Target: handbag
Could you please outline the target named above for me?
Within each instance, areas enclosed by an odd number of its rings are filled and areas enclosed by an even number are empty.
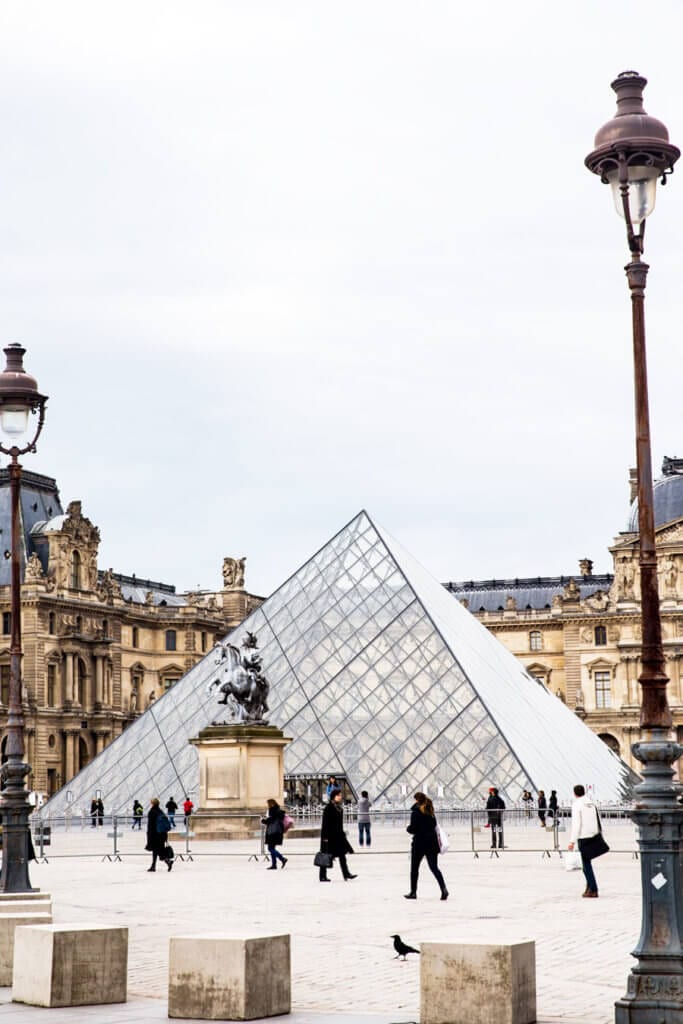
[[[333,859],[332,855],[321,850],[315,854],[314,861],[314,866],[321,868],[331,868],[333,863]]]
[[[439,847],[439,853],[444,854],[449,850],[449,841],[446,833],[438,823],[436,825],[436,834]]]
[[[285,814],[282,821],[283,831],[285,834],[294,824],[294,820],[287,814]]]
[[[163,860],[167,862],[173,860],[174,860],[175,856],[174,851],[171,845],[166,845],[164,849]]]

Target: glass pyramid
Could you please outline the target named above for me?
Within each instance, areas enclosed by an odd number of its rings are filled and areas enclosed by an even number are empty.
[[[523,670],[517,659],[399,545],[362,511],[226,638],[237,646],[248,629],[256,635],[270,692],[268,719],[293,740],[284,753],[287,775],[343,774],[356,792],[367,787],[376,803],[407,804],[419,788],[448,806],[480,803],[491,785],[497,786],[507,801],[518,801],[523,790],[556,789],[561,801],[570,801],[574,783],[590,784],[598,801],[618,801],[628,797],[635,775],[563,703]],[[87,810],[95,790],[100,789],[107,811],[129,813],[135,797],[146,803],[152,795],[179,800],[188,793],[198,805],[198,758],[188,740],[220,715],[215,695],[207,695],[207,684],[219,675],[213,651],[189,672],[42,808],[42,815]]]

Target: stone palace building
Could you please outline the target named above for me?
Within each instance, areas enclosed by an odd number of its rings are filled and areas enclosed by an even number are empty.
[[[631,508],[626,530],[618,535],[609,549],[613,559],[614,573],[593,575],[591,560],[581,559],[578,573],[570,576],[446,583],[447,589],[522,661],[527,670],[584,719],[585,723],[637,771],[640,767],[631,754],[631,745],[639,736],[639,686],[641,633],[638,552],[638,515],[635,497],[635,471],[631,472]],[[680,673],[683,650],[683,459],[664,458],[662,477],[654,482],[656,539],[663,639],[674,724],[679,742],[683,739],[683,680]]]
[[[21,492],[23,694],[26,758],[32,769],[28,787],[48,795],[56,792],[212,648],[213,644],[263,601],[244,590],[244,559],[224,558],[222,590],[177,594],[174,586],[98,568],[99,529],[82,514],[81,501],[72,501],[64,514],[54,478],[24,471]],[[8,471],[0,470],[0,712],[0,752],[4,758],[9,691],[10,599],[10,504]]]

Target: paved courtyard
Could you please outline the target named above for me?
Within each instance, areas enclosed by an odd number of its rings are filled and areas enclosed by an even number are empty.
[[[287,838],[285,852],[289,859],[286,869],[268,873],[263,861],[249,860],[256,843],[193,843],[194,860],[149,875],[144,833],[126,831],[121,844],[122,862],[101,861],[112,845],[104,829],[55,833],[48,863],[32,866],[32,883],[52,895],[55,922],[108,923],[130,927],[129,1003],[121,1006],[47,1011],[10,1003],[11,989],[0,989],[0,1024],[75,1021],[148,1022],[166,1019],[168,940],[171,935],[248,928],[256,932],[291,933],[292,939],[293,1024],[343,1022],[387,1024],[419,1020],[419,957],[395,961],[390,935],[397,932],[413,946],[423,941],[528,938],[536,941],[539,1022],[611,1023],[614,1000],[623,994],[640,925],[639,862],[633,858],[634,838],[630,822],[605,823],[605,832],[614,852],[597,862],[600,900],[582,900],[583,874],[566,872],[559,856],[542,857],[541,849],[553,839],[533,822],[507,830],[509,849],[493,859],[486,848],[476,860],[468,850],[470,835],[465,825],[449,829],[454,849],[441,859],[451,898],[441,903],[436,884],[424,865],[417,902],[407,902],[409,838],[402,827],[375,827],[372,850],[358,851],[349,862],[358,879],[344,883],[336,867],[331,871],[332,884],[320,885],[312,862],[316,840]],[[485,848],[489,836],[483,831],[476,839]]]

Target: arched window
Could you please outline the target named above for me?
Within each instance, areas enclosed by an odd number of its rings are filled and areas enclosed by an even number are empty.
[[[81,559],[79,551],[75,550],[72,552],[71,579],[71,589],[80,589],[81,585]]]
[[[610,749],[618,756],[620,756],[620,745],[617,739],[612,735],[608,733],[603,733],[598,736],[605,744]]]
[[[539,651],[543,649],[542,634],[540,630],[532,630],[529,634],[529,647],[530,651]]]
[[[594,628],[595,646],[603,646],[607,644],[607,631],[605,625],[599,625]]]
[[[165,647],[166,651],[176,651],[176,630],[170,629],[166,630],[165,637]]]

